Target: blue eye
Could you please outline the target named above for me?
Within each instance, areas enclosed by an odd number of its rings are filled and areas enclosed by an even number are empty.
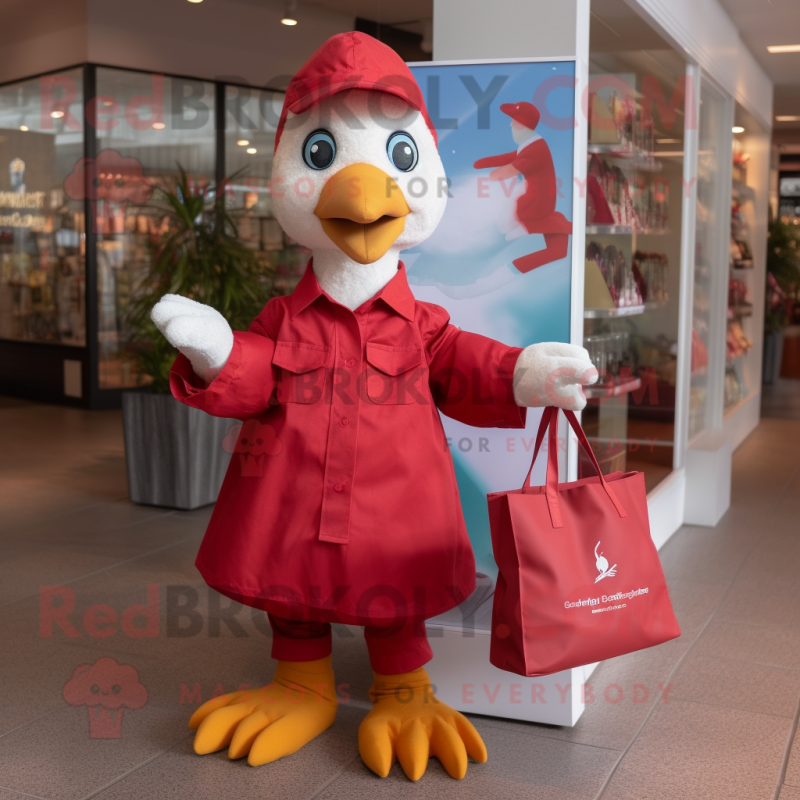
[[[413,139],[408,133],[402,132],[395,132],[389,138],[387,144],[387,153],[390,160],[395,167],[401,171],[408,172],[414,169],[418,161],[418,152],[417,147]]]
[[[306,139],[304,143],[302,152],[304,161],[309,167],[315,170],[322,170],[327,168],[333,163],[336,153],[336,145],[332,134],[325,130],[318,130],[311,133]]]

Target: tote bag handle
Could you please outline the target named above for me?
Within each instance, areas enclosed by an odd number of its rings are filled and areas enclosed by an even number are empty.
[[[548,459],[545,488],[545,494],[553,528],[564,528],[560,507],[558,489],[558,449],[557,430],[558,408],[550,406],[544,409],[536,438],[536,442],[531,464],[522,487],[523,492],[530,484],[530,477],[540,449],[545,433],[549,428]],[[591,461],[602,486],[621,519],[627,517],[626,511],[604,477],[591,446],[574,413],[568,409],[563,411],[582,448]]]

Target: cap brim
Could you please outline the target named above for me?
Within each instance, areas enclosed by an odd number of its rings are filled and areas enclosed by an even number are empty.
[[[388,86],[378,82],[361,80],[344,81],[334,84],[330,84],[321,89],[313,91],[297,99],[289,106],[288,110],[295,114],[301,114],[328,98],[344,91],[356,89],[362,89],[370,91],[378,91],[395,96],[406,102],[409,106],[417,111],[422,111],[421,104],[415,102],[404,92],[398,87]]]

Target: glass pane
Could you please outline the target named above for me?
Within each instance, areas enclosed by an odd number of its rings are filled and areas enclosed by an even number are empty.
[[[98,139],[96,191],[92,198],[94,229],[97,240],[98,281],[98,336],[100,355],[99,384],[101,388],[116,388],[136,385],[139,381],[128,353],[133,341],[125,321],[129,300],[150,266],[150,243],[169,226],[163,202],[158,195],[158,188],[174,190],[176,177],[181,166],[196,185],[203,186],[213,181],[215,172],[214,87],[210,82],[98,67],[96,100]]]
[[[77,166],[84,153],[82,92],[83,71],[77,69],[0,87],[0,338],[81,346],[85,345],[85,242],[83,185],[75,179]]]
[[[605,472],[628,469],[643,471],[649,491],[672,472],[673,464],[682,211],[683,146],[687,90],[684,59],[621,0],[593,1],[590,47],[589,127],[585,296],[585,344],[602,377],[598,385],[592,388],[583,424]],[[578,466],[582,477],[593,473],[592,467],[584,455]]]
[[[708,403],[710,338],[711,330],[711,299],[717,295],[714,288],[727,272],[727,254],[723,248],[725,241],[720,234],[720,216],[723,188],[720,181],[721,155],[730,136],[730,114],[725,98],[705,82],[701,83],[699,130],[696,233],[691,362],[691,375],[689,421],[689,439],[712,427],[715,409]]]
[[[766,241],[766,218],[770,149],[770,136],[755,119],[737,104],[735,110],[733,146],[733,175],[730,230],[730,271],[728,301],[727,352],[724,391],[724,413],[729,414],[759,390],[759,355],[753,347],[758,338],[753,315],[765,281],[765,252],[758,244]]]
[[[226,109],[225,159],[227,176],[232,176],[231,186],[226,187],[236,210],[247,212],[237,216],[240,237],[253,249],[259,252],[263,261],[275,268],[277,275],[276,286],[283,291],[291,291],[301,276],[311,253],[284,234],[272,213],[270,184],[275,135],[284,97],[283,93],[228,86],[226,90]]]

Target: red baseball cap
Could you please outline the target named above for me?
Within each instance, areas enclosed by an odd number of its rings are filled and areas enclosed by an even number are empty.
[[[421,90],[407,65],[394,50],[369,35],[359,32],[347,32],[332,36],[314,53],[292,79],[287,89],[275,140],[276,151],[289,113],[303,113],[328,97],[346,90],[359,89],[378,91],[397,96],[421,113],[438,146],[437,135],[426,109]]]
[[[534,130],[537,126],[540,118],[540,114],[537,108],[532,104],[528,102],[519,102],[517,103],[505,103],[500,106],[500,110],[507,115],[527,128]]]

